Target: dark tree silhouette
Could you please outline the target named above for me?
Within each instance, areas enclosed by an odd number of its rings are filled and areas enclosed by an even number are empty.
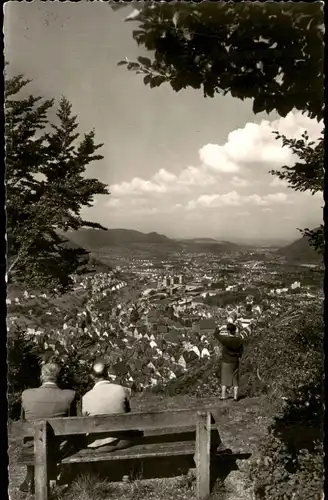
[[[318,141],[310,141],[307,133],[305,132],[300,139],[290,139],[276,132],[276,139],[282,139],[283,147],[289,147],[294,155],[298,158],[294,165],[290,167],[285,165],[279,170],[271,170],[270,173],[285,181],[293,190],[303,192],[308,191],[313,195],[319,192],[323,193],[324,187],[324,138],[323,133]],[[306,228],[300,230],[305,238],[307,237],[311,246],[315,248],[318,252],[322,253],[324,249],[324,228],[322,224],[320,227],[313,229]]]
[[[79,134],[75,131],[78,126],[77,117],[72,115],[71,105],[65,97],[60,100],[57,115],[57,124],[50,124],[47,114],[54,104],[54,100],[47,100],[31,95],[24,98],[18,96],[19,92],[27,86],[30,81],[19,75],[13,78],[6,78],[5,103],[6,173],[6,201],[9,266],[8,270],[9,280],[22,281],[32,286],[67,287],[71,283],[70,275],[80,268],[88,254],[85,250],[67,245],[67,241],[61,234],[71,229],[76,230],[84,226],[105,229],[99,224],[84,220],[80,214],[81,208],[92,206],[94,195],[109,194],[106,185],[93,178],[84,176],[87,165],[104,157],[96,152],[103,145],[95,143],[95,131],[88,132],[78,143]]]
[[[144,75],[144,83],[152,88],[168,82],[176,92],[188,87],[203,90],[205,97],[212,97],[217,93],[224,95],[229,93],[234,97],[253,100],[253,113],[277,111],[282,117],[295,108],[307,113],[311,118],[322,118],[324,110],[323,101],[323,52],[324,46],[323,7],[320,2],[307,3],[281,2],[242,2],[238,4],[233,2],[205,2],[199,3],[168,3],[147,4],[138,8],[141,12],[133,19],[140,24],[133,33],[133,37],[139,45],[153,52],[153,58],[139,57],[135,63],[126,59],[118,63]]]

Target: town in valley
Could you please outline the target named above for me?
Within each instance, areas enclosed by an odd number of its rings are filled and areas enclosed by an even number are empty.
[[[265,246],[242,245],[210,239],[172,240],[156,233],[150,235],[121,229],[125,237],[105,249],[97,240],[98,234],[91,234],[92,230],[70,234],[71,244],[83,243],[91,251],[90,274],[74,277],[74,290],[69,294],[72,298],[88,292],[88,299],[83,310],[74,309],[62,317],[62,324],[49,335],[44,318],[51,320],[61,310],[47,293],[38,297],[28,290],[13,299],[7,298],[8,309],[13,311],[9,317],[9,325],[25,324],[29,336],[44,344],[42,348],[64,353],[71,328],[73,337],[80,328],[82,345],[87,337],[90,341],[90,352],[106,354],[109,363],[111,379],[138,390],[165,384],[219,353],[214,334],[216,327],[224,330],[228,321],[235,322],[240,337],[247,338],[282,317],[289,318],[296,310],[322,298],[322,265],[314,252],[309,248],[304,256],[301,251],[304,244],[302,240],[281,248]],[[40,325],[25,312],[28,304],[39,299],[47,310]],[[115,239],[118,230],[109,230],[108,238]],[[144,237],[146,241],[136,241],[134,232]]]

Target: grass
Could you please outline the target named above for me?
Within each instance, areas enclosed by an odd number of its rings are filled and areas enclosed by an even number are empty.
[[[111,483],[95,475],[80,475],[68,488],[57,486],[51,489],[51,500],[187,500],[197,500],[195,492],[195,477],[189,473],[188,475],[165,479],[137,480],[126,483]],[[34,495],[20,493],[17,495],[11,496],[11,500],[32,500]],[[209,500],[222,500],[222,492],[216,488]]]
[[[175,499],[180,500],[189,498],[191,500],[195,498],[192,492],[192,484],[189,483],[187,478],[183,476],[178,478],[161,480],[138,480],[128,483],[110,483],[94,476],[88,476],[84,475],[79,477],[71,486],[71,487],[64,497],[59,495],[55,491],[54,500],[110,500],[141,500],[145,499],[150,500],[164,500]]]

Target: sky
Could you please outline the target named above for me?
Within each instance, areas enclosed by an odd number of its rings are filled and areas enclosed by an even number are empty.
[[[109,228],[127,228],[147,232],[155,231],[173,238],[209,237],[235,241],[266,239],[292,241],[300,236],[297,228],[317,226],[322,220],[322,196],[295,192],[269,173],[270,169],[294,164],[290,151],[275,139],[271,131],[278,130],[290,137],[298,137],[306,129],[315,140],[319,135],[323,126],[299,113],[290,113],[285,119],[274,113],[253,115],[251,100],[241,101],[228,95],[204,98],[201,90],[185,89],[176,94],[167,83],[153,90],[143,84],[142,77],[116,64],[121,59],[135,60],[139,55],[153,56],[133,40],[132,31],[137,28],[137,22],[124,22],[124,18],[133,10],[132,6],[113,12],[108,4],[100,2],[43,2],[36,0],[30,3],[12,1],[4,5],[5,58],[9,63],[9,76],[22,73],[31,80],[28,92],[58,100],[64,95],[72,104],[73,113],[78,116],[80,134],[95,129],[97,142],[105,143],[100,151],[105,158],[90,165],[86,174],[109,185],[110,196],[97,196],[93,207],[83,210],[82,215],[90,220],[99,222]]]

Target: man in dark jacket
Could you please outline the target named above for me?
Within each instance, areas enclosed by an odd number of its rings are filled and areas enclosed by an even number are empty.
[[[55,363],[50,362],[44,364],[41,369],[41,380],[42,384],[39,388],[27,389],[22,394],[22,411],[21,418],[27,421],[34,421],[59,417],[72,416],[76,416],[75,390],[61,390],[57,385],[61,369],[59,365]],[[20,490],[24,492],[33,491],[34,487],[34,466],[27,466],[27,471],[25,480],[20,486]],[[26,438],[24,445],[25,448],[33,448],[33,438]],[[65,448],[66,442],[63,442],[60,447],[61,451]]]
[[[243,342],[241,338],[235,336],[236,331],[236,327],[232,322],[227,324],[228,335],[221,335],[218,329],[215,332],[215,337],[220,343],[222,347],[221,370],[221,390],[222,392],[221,399],[227,399],[226,392],[227,387],[233,386],[234,392],[234,400],[238,402],[239,380],[239,361],[243,352]]]

